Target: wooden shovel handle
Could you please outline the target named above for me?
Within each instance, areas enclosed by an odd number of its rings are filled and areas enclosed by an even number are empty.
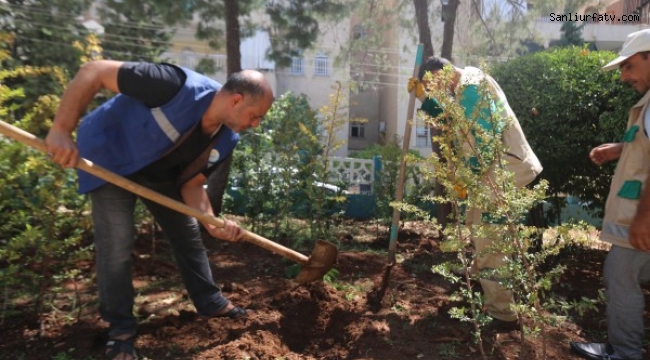
[[[402,202],[404,193],[404,184],[406,176],[406,156],[410,147],[410,143],[412,124],[414,117],[415,109],[416,89],[414,89],[409,96],[403,141],[399,171],[395,197],[395,202]],[[389,244],[388,263],[391,267],[396,261],[396,253],[398,230],[401,216],[399,207],[394,207],[393,212]],[[412,76],[413,78],[417,78],[423,55],[423,45],[421,42],[417,47],[416,58]]]
[[[137,195],[162,205],[186,215],[191,216],[202,222],[208,223],[222,228],[225,224],[223,220],[204,212],[198,210],[185,204],[158,193],[114,173],[81,157],[76,167],[108,182],[123,188]],[[265,249],[296,262],[304,265],[308,263],[309,257],[290,249],[249,231],[243,230],[245,240]],[[17,141],[30,146],[45,153],[47,149],[45,142],[32,134],[0,120],[0,133]]]

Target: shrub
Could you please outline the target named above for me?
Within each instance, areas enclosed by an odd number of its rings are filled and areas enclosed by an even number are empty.
[[[549,182],[549,191],[555,196],[556,208],[560,208],[558,201],[559,194],[564,193],[576,196],[591,204],[592,208],[602,209],[608,192],[614,164],[598,167],[589,160],[589,150],[605,142],[618,142],[622,137],[630,108],[640,96],[621,82],[618,71],[602,72],[600,68],[615,57],[613,53],[605,51],[590,51],[584,48],[570,47],[526,55],[504,63],[495,65],[491,72],[506,93],[510,104],[518,118],[530,144],[544,166],[541,177]]]

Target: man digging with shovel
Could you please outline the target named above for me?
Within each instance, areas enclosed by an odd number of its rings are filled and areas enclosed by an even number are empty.
[[[214,214],[203,186],[208,175],[229,157],[238,140],[238,132],[257,126],[275,100],[270,85],[261,73],[249,69],[231,75],[223,86],[216,82],[195,72],[169,64],[139,63],[101,60],[90,62],[82,66],[64,93],[51,129],[45,140],[51,159],[65,168],[74,167],[81,157],[137,183],[206,213]],[[126,360],[138,358],[134,346],[136,334],[136,319],[133,315],[134,295],[131,252],[134,245],[134,207],[138,196],[122,188],[102,180],[84,171],[79,171],[79,191],[91,195],[100,315],[110,324],[106,352],[107,358]],[[211,317],[238,318],[247,316],[246,310],[229,303],[214,282],[197,220],[149,200],[141,198],[170,242],[186,289],[199,315]],[[240,240],[245,231],[232,221],[225,221],[223,227],[201,222],[211,236],[233,242]],[[96,94],[104,88],[119,94],[85,116],[78,128],[76,145],[72,136],[84,111]]]

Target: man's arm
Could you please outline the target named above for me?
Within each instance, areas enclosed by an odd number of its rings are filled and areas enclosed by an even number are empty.
[[[230,170],[233,155],[232,153],[226,157],[227,158],[202,173],[207,176],[207,193],[211,202],[211,205],[215,215],[219,215],[222,211],[224,194],[228,185]]]
[[[181,188],[181,195],[185,204],[205,213],[212,215],[214,214],[209,198],[203,186],[207,180],[204,174],[199,174],[183,184]],[[235,222],[228,220],[224,220],[225,222],[224,227],[218,227],[214,225],[206,223],[202,223],[207,232],[212,236],[223,240],[235,242],[240,240],[244,234],[241,229]]]
[[[55,116],[53,124],[45,140],[46,145],[53,161],[66,168],[74,167],[79,160],[77,147],[72,138],[72,132],[76,129],[82,114],[95,96],[102,89],[107,89],[116,93],[119,92],[117,81],[117,74],[122,62],[106,60],[88,62],[82,66],[65,90]]]
[[[629,239],[632,246],[637,249],[645,251],[650,251],[650,176],[645,183],[644,190],[640,199],[638,208],[634,219],[630,227]]]
[[[623,143],[606,143],[592,149],[589,155],[590,159],[597,165],[601,165],[608,161],[617,160],[621,156],[623,148]]]

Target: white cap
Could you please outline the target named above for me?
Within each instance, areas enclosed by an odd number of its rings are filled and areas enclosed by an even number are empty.
[[[650,51],[650,29],[639,30],[628,35],[624,44],[623,45],[618,57],[613,60],[601,68],[602,72],[619,68],[620,63],[637,53],[646,51]]]

